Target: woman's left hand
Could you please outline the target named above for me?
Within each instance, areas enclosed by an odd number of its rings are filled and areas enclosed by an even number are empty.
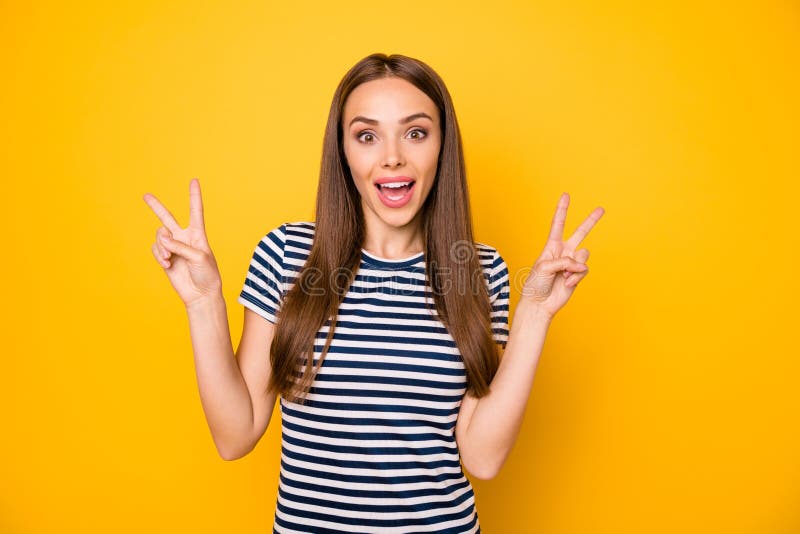
[[[604,213],[603,207],[597,207],[575,231],[567,241],[562,241],[569,199],[568,193],[562,193],[552,222],[548,240],[543,251],[535,263],[523,286],[521,302],[529,302],[551,318],[564,306],[574,291],[576,286],[588,273],[586,262],[590,256],[587,248],[576,249]]]

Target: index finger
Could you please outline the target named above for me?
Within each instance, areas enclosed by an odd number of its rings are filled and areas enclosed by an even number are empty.
[[[568,204],[569,204],[569,195],[565,191],[560,197],[556,212],[552,220],[550,232],[548,239],[548,241],[554,241],[561,243],[563,236]]]
[[[145,193],[143,197],[144,200],[161,221],[173,234],[179,230],[180,230],[180,226],[166,207],[153,195],[149,193]]]
[[[597,207],[573,233],[565,244],[565,245],[574,251],[604,213],[604,209],[601,207]]]
[[[198,178],[193,178],[190,183],[190,225],[200,229],[204,229],[203,205],[200,187]]]

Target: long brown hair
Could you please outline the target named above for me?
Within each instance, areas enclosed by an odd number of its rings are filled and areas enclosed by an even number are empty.
[[[270,355],[272,370],[267,391],[277,390],[285,399],[302,403],[329,348],[335,329],[339,307],[354,279],[360,263],[365,230],[361,201],[344,154],[343,145],[342,113],[347,97],[360,84],[380,78],[396,76],[411,83],[425,93],[437,106],[442,127],[442,140],[434,184],[422,208],[421,220],[427,281],[433,294],[435,312],[455,341],[465,365],[468,391],[479,398],[488,393],[490,383],[499,366],[499,356],[492,336],[489,295],[474,242],[464,160],[460,133],[452,101],[445,84],[435,71],[421,61],[400,54],[388,55],[376,53],[363,58],[346,73],[334,93],[325,131],[316,206],[314,239],[309,255],[293,286],[286,294],[278,314]],[[313,365],[315,336],[323,325],[330,327],[317,367]],[[455,273],[456,279],[447,280],[444,273]]]

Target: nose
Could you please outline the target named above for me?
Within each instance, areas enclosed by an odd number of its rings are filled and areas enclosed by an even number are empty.
[[[397,141],[388,141],[383,145],[385,146],[383,156],[382,167],[387,168],[392,168],[401,167],[405,163],[402,149]]]

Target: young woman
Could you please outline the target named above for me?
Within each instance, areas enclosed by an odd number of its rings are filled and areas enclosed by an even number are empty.
[[[474,241],[460,134],[450,95],[440,77],[423,62],[400,55],[373,54],[356,63],[345,75],[334,94],[324,139],[315,221],[286,222],[268,232],[256,245],[238,302],[244,305],[244,328],[238,350],[233,352],[218,268],[206,238],[199,182],[190,182],[190,223],[183,229],[155,197],[146,193],[144,199],[162,221],[152,251],[187,308],[201,400],[215,444],[222,458],[232,460],[248,454],[266,431],[279,395],[282,421],[281,467],[274,531],[341,533],[370,532],[481,532],[473,492],[462,466],[473,476],[485,480],[497,475],[517,437],[548,325],[587,273],[588,250],[577,247],[604,212],[597,207],[566,242],[562,240],[568,202],[566,193],[559,201],[547,243],[524,284],[510,333],[508,328],[509,272],[496,248]]]

